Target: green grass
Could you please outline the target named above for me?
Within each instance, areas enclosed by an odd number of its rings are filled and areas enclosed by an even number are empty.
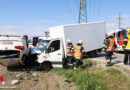
[[[58,68],[52,69],[52,72],[55,72],[59,74],[59,75],[63,75],[69,80],[72,82],[74,82],[78,88],[78,90],[130,90],[130,83],[128,79],[119,71],[115,69],[111,68],[106,69],[104,70],[100,68],[95,67],[96,62],[92,62],[91,60],[88,60],[83,63],[85,64],[78,68],[79,69],[75,72],[72,71],[74,70],[66,69],[56,69]]]
[[[58,82],[56,82],[56,86],[57,90],[60,90],[60,86]]]

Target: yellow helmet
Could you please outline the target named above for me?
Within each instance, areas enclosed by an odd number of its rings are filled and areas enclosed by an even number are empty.
[[[130,35],[130,28],[127,28],[126,30],[128,35],[129,33]]]

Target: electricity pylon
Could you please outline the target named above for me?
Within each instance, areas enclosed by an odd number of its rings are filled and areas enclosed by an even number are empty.
[[[80,0],[80,4],[79,15],[78,23],[86,23],[87,21],[87,17],[86,4],[86,0]]]

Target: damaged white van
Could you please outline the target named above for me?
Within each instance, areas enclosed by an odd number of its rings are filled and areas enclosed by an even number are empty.
[[[28,38],[25,34],[23,37],[19,36],[14,36],[4,35],[6,36],[1,35],[0,38],[0,64],[4,64],[2,65],[9,67],[13,67],[21,65],[23,65],[27,64],[28,60],[27,62],[28,53],[29,53],[27,40]]]

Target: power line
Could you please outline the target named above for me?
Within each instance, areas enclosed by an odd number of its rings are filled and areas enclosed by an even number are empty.
[[[78,0],[74,0],[76,5],[76,9],[78,9]]]
[[[120,29],[122,24],[123,24],[121,21],[121,19],[123,19],[121,16],[120,12],[119,15],[117,19],[118,19],[118,28]]]
[[[78,13],[79,7],[79,5],[78,0],[74,0],[75,2],[76,9],[76,13]],[[76,18],[78,15],[79,14],[76,14]]]
[[[93,17],[94,17],[95,5],[95,0],[94,1],[94,2],[93,6],[94,4],[93,9]]]
[[[98,19],[99,18],[101,10],[101,5],[102,7],[103,0],[100,0],[99,7],[97,14]]]
[[[65,0],[66,5],[70,14],[72,17],[75,22],[76,20],[72,12],[67,0]]]
[[[89,0],[90,2],[90,17],[91,15],[91,0]]]

